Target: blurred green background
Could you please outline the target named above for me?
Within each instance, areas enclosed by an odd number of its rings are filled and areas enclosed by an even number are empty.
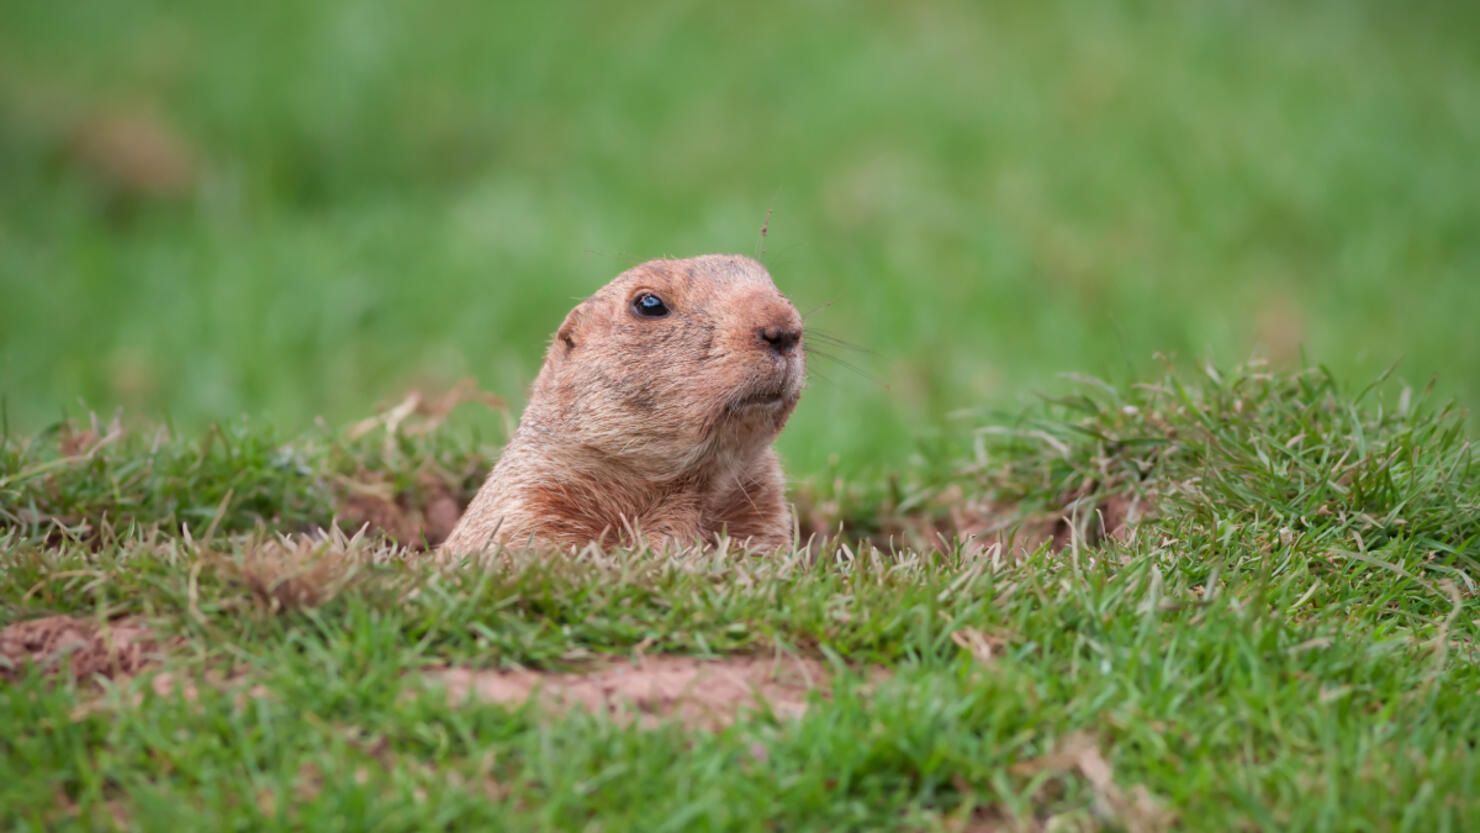
[[[1277,365],[1317,361],[1361,382],[1391,365],[1417,385],[1438,373],[1442,390],[1473,406],[1480,386],[1480,5],[1439,2],[1021,4],[784,2],[603,4],[23,2],[0,0],[0,383],[12,431],[31,431],[87,405],[188,428],[247,414],[288,430],[358,418],[416,385],[438,388],[468,375],[519,404],[549,335],[575,300],[643,258],[725,251],[754,254],[769,210],[765,263],[815,328],[863,347],[839,356],[865,374],[825,361],[780,444],[795,474],[900,463],[962,408],[1005,407],[1064,388],[1063,371],[1123,380],[1155,370],[1157,351],[1182,364],[1266,356]]]

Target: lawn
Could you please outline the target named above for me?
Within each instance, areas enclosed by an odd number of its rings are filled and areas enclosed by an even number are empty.
[[[977,453],[944,472],[905,472],[887,484],[842,482],[797,497],[831,542],[764,559],[732,552],[505,554],[481,562],[443,563],[376,530],[335,532],[331,516],[370,494],[407,514],[448,491],[464,501],[477,483],[458,474],[478,455],[445,426],[417,436],[377,428],[356,439],[321,432],[285,441],[243,431],[189,438],[83,432],[8,441],[0,470],[5,656],[15,667],[0,688],[0,807],[19,828],[422,829],[1150,830],[1469,830],[1480,817],[1476,574],[1480,574],[1480,470],[1459,413],[1409,389],[1352,391],[1320,371],[1273,375],[1258,366],[1119,389],[1088,382],[1072,396],[977,433]],[[690,692],[590,699],[558,694],[581,674],[646,673],[656,658],[728,659],[793,671],[774,693],[714,704],[720,683],[688,682],[712,701],[683,705]],[[64,614],[102,634],[38,650],[17,633],[39,616]],[[497,695],[516,669],[543,671],[541,694]],[[1045,517],[1056,518],[1062,541],[1022,545]],[[972,538],[958,533],[986,520],[1006,525]]]
[[[1458,4],[1199,2],[1163,12],[1141,4],[765,3],[724,7],[309,3],[0,3],[0,826],[14,829],[1001,830],[1467,830],[1479,828],[1480,465],[1475,459],[1480,297],[1480,13]],[[574,301],[641,259],[712,251],[759,255],[817,333],[847,342],[810,354],[810,388],[780,441],[803,534],[795,551],[761,559],[733,551],[520,553],[449,564],[427,552],[496,457],[551,333]],[[619,678],[651,682],[668,673],[663,693],[621,697]],[[464,404],[445,414],[436,398],[462,381]],[[397,402],[421,403],[405,420],[385,416]]]

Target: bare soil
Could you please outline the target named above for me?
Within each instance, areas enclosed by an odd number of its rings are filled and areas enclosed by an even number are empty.
[[[430,669],[424,677],[458,704],[477,701],[519,706],[533,700],[542,711],[561,712],[579,708],[649,727],[673,718],[689,727],[721,729],[747,711],[768,713],[783,718],[802,715],[813,692],[826,699],[833,673],[820,661],[812,658],[740,656],[709,660],[688,657],[637,655],[578,672],[476,669],[454,666]],[[15,623],[0,629],[0,680],[14,680],[31,664],[52,675],[86,679],[100,676],[119,681],[150,670],[174,647],[145,626],[127,621],[100,623],[61,614]],[[228,678],[208,674],[199,680],[165,672],[152,679],[151,690],[163,696],[183,684],[187,699],[193,699],[196,682],[223,686]],[[876,681],[886,674],[881,668],[869,672]],[[238,668],[228,679],[239,679],[247,672]],[[253,696],[266,696],[259,685],[249,693]]]
[[[798,717],[805,709],[809,695],[815,691],[825,698],[832,674],[816,659],[789,657],[730,657],[711,661],[677,656],[637,656],[583,672],[502,671],[447,667],[430,671],[427,678],[444,689],[455,704],[472,700],[520,706],[534,697],[543,708],[559,711],[581,708],[617,719],[651,726],[671,718],[691,727],[719,729],[734,721],[742,712],[762,710],[780,717]]]
[[[112,678],[135,675],[160,658],[167,647],[148,628],[125,620],[108,623],[100,623],[63,615],[56,615],[12,624],[0,630],[0,680],[12,680],[20,676],[24,667],[29,664],[80,679],[99,675]]]
[[[432,548],[441,543],[451,532],[464,509],[450,485],[432,475],[425,475],[419,479],[415,490],[389,495],[389,488],[381,489],[366,487],[344,499],[338,508],[338,515],[342,525],[354,531],[365,525],[397,542],[413,548]],[[373,482],[373,474],[362,474],[362,481]]]

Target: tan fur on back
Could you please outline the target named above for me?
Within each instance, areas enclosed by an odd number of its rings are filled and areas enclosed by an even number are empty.
[[[442,549],[451,553],[475,552],[497,545],[581,546],[591,542],[643,544],[659,548],[714,542],[721,533],[758,549],[775,550],[791,541],[793,521],[784,500],[783,474],[771,444],[796,406],[805,379],[801,318],[759,263],[741,256],[712,255],[683,260],[655,260],[626,271],[571,311],[553,338],[516,433]],[[633,305],[645,293],[658,295],[670,311],[663,317],[644,317]]]

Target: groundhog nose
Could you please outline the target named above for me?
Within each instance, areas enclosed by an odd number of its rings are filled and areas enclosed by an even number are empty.
[[[774,352],[784,355],[790,353],[801,339],[802,331],[786,326],[773,326],[759,328],[758,333],[760,339],[767,343]]]

